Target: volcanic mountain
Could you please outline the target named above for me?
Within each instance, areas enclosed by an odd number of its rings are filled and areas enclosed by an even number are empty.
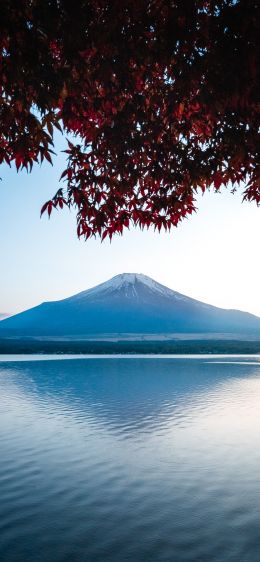
[[[144,275],[132,273],[123,273],[95,287],[63,300],[52,302],[47,302],[1,321],[0,326],[0,337],[8,337],[12,336],[21,337],[27,336],[36,337],[61,337],[86,338],[96,336],[116,334],[148,335],[165,334],[219,334],[228,333],[241,335],[252,334],[260,337],[260,318],[248,313],[235,310],[228,310],[215,307],[190,298],[172,290]]]

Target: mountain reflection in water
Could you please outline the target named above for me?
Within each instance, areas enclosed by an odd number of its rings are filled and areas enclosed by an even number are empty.
[[[43,562],[48,561],[125,562],[196,562],[260,562],[260,358],[238,359],[145,359],[132,357],[69,360],[63,361],[0,362],[0,562]]]

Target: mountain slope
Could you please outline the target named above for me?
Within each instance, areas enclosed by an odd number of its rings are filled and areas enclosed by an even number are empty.
[[[260,336],[260,318],[245,312],[221,309],[190,298],[172,290],[141,274],[125,273],[117,276],[95,287],[63,300],[54,302],[47,302],[2,321],[0,327],[0,337],[11,336],[48,336],[52,337],[63,336],[86,336],[94,334],[130,333],[135,334],[190,333],[200,333],[204,332],[213,333],[256,334]]]

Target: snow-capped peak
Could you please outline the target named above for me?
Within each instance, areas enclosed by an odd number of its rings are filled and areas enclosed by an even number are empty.
[[[85,299],[92,297],[98,298],[115,292],[116,293],[121,292],[127,297],[138,297],[141,287],[145,288],[149,293],[153,293],[162,296],[174,298],[177,300],[186,300],[188,298],[162,285],[146,275],[139,273],[123,273],[115,276],[107,281],[80,293],[71,298],[78,300]]]

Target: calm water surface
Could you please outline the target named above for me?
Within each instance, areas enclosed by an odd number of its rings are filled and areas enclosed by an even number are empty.
[[[58,360],[6,359],[0,362],[0,562],[260,562],[260,357],[142,358],[94,358]]]

